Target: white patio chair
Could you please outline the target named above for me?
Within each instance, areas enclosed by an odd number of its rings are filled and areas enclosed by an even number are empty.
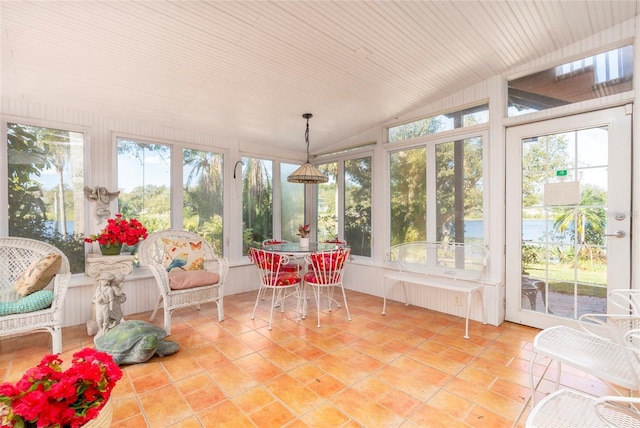
[[[565,389],[561,389],[548,395],[533,408],[528,417],[526,427],[531,428],[590,428],[609,427],[640,428],[640,413],[638,409],[640,398],[616,396],[593,397],[582,393]],[[638,361],[640,357],[640,329],[633,329],[626,332],[621,339],[621,345],[631,360]]]
[[[535,405],[535,392],[534,373],[536,356],[541,355],[557,361],[556,390],[559,387],[562,365],[568,365],[601,379],[617,391],[622,388],[632,391],[640,391],[640,362],[634,353],[624,344],[624,338],[630,331],[640,328],[640,314],[630,310],[630,315],[586,314],[579,318],[580,329],[563,326],[557,326],[545,329],[538,333],[534,339],[529,371],[532,405]],[[626,292],[622,293],[614,293],[618,303],[624,307],[632,308],[635,297]],[[629,297],[626,306],[623,302],[625,294]]]
[[[614,427],[625,428],[640,428],[640,414],[633,405],[640,404],[640,398],[613,396],[608,396],[597,398],[581,393],[565,389],[561,389],[548,395],[536,405],[529,415],[526,424],[526,428],[610,428]]]
[[[343,297],[344,305],[347,315],[347,320],[351,320],[350,313],[348,307],[347,300],[343,284],[343,278],[347,260],[349,260],[351,250],[348,248],[339,248],[334,250],[315,252],[305,257],[308,271],[304,274],[304,283],[305,289],[308,285],[312,288],[316,302],[317,312],[317,327],[321,327],[320,319],[321,305],[321,296],[324,290],[327,296],[329,312],[331,313],[334,302],[336,307],[341,307],[334,298],[334,293],[336,286],[341,289]],[[302,312],[306,316],[306,307]]]
[[[52,337],[52,353],[56,354],[62,352],[63,305],[70,280],[70,267],[68,259],[60,250],[47,243],[31,239],[11,237],[0,237],[0,315],[0,332],[0,336],[6,336],[43,330],[48,331]],[[52,292],[39,293],[37,290],[25,296],[19,295],[14,286],[22,273],[38,271],[37,263],[51,254],[60,255],[60,263],[57,272],[50,278],[55,269],[53,265],[51,270],[40,277],[40,286],[44,286],[44,290],[51,290]],[[46,299],[37,299],[39,294],[45,295]]]
[[[297,317],[300,318],[300,300],[302,296],[301,291],[302,278],[297,270],[293,271],[289,270],[287,266],[290,262],[289,256],[285,254],[253,248],[249,248],[249,259],[256,265],[259,274],[260,286],[252,314],[251,319],[255,319],[255,315],[259,302],[270,288],[272,291],[272,299],[270,305],[269,328],[267,329],[271,330],[273,321],[273,312],[276,307],[280,307],[280,311],[284,313],[284,304],[286,297],[293,296],[296,298],[296,307]]]
[[[224,296],[224,286],[229,266],[227,259],[223,257],[216,257],[210,244],[197,234],[186,230],[168,229],[150,234],[139,246],[138,255],[141,266],[148,267],[154,275],[160,294],[157,304],[150,318],[153,321],[161,304],[164,311],[164,328],[167,334],[171,334],[171,318],[174,311],[181,308],[196,306],[199,311],[202,303],[215,302],[217,306],[219,323],[224,320],[223,300]]]

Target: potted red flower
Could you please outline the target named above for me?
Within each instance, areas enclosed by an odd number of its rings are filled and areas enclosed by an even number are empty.
[[[115,255],[120,254],[123,243],[132,248],[148,236],[147,229],[137,220],[133,218],[129,220],[124,219],[122,214],[116,214],[115,218],[111,218],[107,220],[107,224],[101,232],[84,239],[86,243],[98,242],[102,253],[106,255]]]
[[[4,383],[0,385],[0,427],[77,428],[98,417],[101,411],[108,401],[115,384],[122,376],[122,372],[110,355],[91,348],[85,348],[74,354],[71,367],[62,372],[62,361],[58,355],[45,355],[37,366],[28,370],[16,384]]]

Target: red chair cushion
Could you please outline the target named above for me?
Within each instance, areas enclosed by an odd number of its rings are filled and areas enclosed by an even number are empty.
[[[277,267],[280,262],[281,256],[276,254],[264,253],[259,251],[254,252],[249,254],[252,261],[256,262],[259,268],[274,271]],[[252,254],[257,256],[259,260],[253,260]]]
[[[313,267],[320,271],[333,271],[342,269],[346,260],[346,253],[342,248],[332,253],[315,253],[310,255],[310,257]]]
[[[275,282],[275,286],[280,286],[293,285],[301,282],[302,279],[299,273],[291,273],[287,272],[278,275]]]

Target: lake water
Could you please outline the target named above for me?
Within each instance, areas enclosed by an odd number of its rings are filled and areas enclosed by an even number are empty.
[[[547,232],[547,226],[549,231],[553,231],[553,220],[535,219],[527,219],[523,221],[523,235],[522,239],[526,241],[541,241]],[[470,238],[481,238],[482,236],[483,220],[467,220],[465,223],[465,237]]]
[[[547,224],[550,231],[553,230],[553,220],[533,219],[523,220],[523,240],[527,241],[529,240],[538,241],[542,239],[546,232]],[[483,220],[467,220],[465,223],[465,237],[470,238],[481,238],[483,230]],[[67,221],[67,233],[72,234],[74,230],[74,221]],[[57,230],[58,228],[56,223],[52,221],[47,221],[48,226],[53,230]]]

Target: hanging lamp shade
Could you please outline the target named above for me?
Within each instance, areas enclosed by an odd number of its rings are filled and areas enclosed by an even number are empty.
[[[293,183],[316,184],[328,182],[328,178],[319,171],[315,166],[310,163],[309,144],[309,120],[313,115],[310,113],[305,113],[302,117],[306,119],[307,123],[306,124],[305,139],[306,145],[307,161],[297,169],[290,175],[288,176],[287,181]]]

